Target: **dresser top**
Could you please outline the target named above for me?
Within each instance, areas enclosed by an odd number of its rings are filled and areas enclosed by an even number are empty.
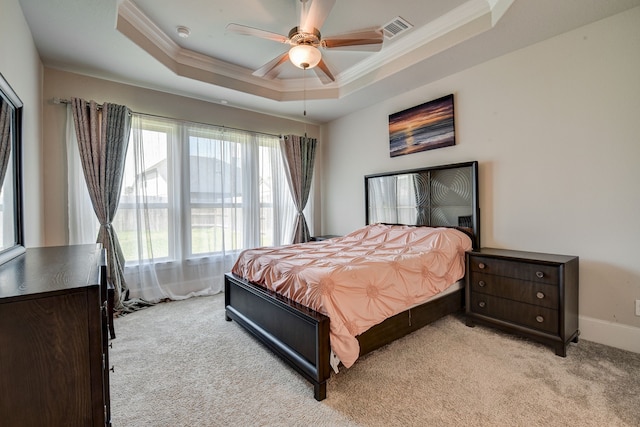
[[[476,249],[468,252],[468,253],[479,256],[486,256],[497,257],[505,259],[546,262],[555,263],[566,263],[579,257],[575,256],[553,254],[521,251],[505,249],[487,248]]]
[[[98,266],[101,262],[101,246],[97,244],[89,244],[87,245],[78,245],[36,248],[27,248],[26,252],[0,266],[0,299],[19,297],[84,287],[99,284],[99,271]]]

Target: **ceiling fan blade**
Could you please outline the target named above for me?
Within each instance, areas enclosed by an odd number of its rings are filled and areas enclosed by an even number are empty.
[[[317,66],[313,68],[313,69],[323,84],[327,84],[336,80],[332,73],[327,63],[324,59],[321,59]]]
[[[289,60],[289,55],[288,51],[275,58],[251,74],[255,76],[267,78],[272,79],[276,77],[279,73],[278,69],[280,65],[281,65]]]
[[[254,36],[282,43],[287,43],[289,40],[289,38],[283,35],[242,25],[233,23],[231,23],[226,26],[226,31],[238,34],[245,35]]]
[[[344,34],[331,36],[323,38],[322,43],[322,47],[330,49],[361,50],[364,51],[377,51],[381,50],[383,42],[383,34],[381,30],[365,30]]]
[[[299,18],[298,28],[303,28],[303,26],[306,20],[308,12],[308,4],[310,0],[299,0],[298,5],[299,3],[299,12],[300,20]]]
[[[303,32],[310,33],[314,33],[314,29],[320,30],[325,20],[331,11],[336,1],[337,0],[312,0],[305,17],[304,11],[302,15],[303,20],[301,23],[300,27]],[[303,4],[303,11],[305,8],[306,4]]]

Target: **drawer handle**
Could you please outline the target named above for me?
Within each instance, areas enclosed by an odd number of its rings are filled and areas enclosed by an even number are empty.
[[[479,263],[478,266],[480,269],[485,269],[485,267],[486,267],[484,263]]]
[[[487,284],[483,281],[481,279],[478,283],[478,285],[481,287],[483,287]]]
[[[544,277],[544,273],[540,271],[538,271],[537,270],[536,275],[538,278],[542,278]]]
[[[536,321],[539,323],[543,323],[544,321],[544,317],[539,315],[537,316],[536,317]]]
[[[479,307],[484,308],[486,305],[487,304],[483,301],[482,301],[478,303]]]
[[[545,294],[542,292],[537,292],[537,294],[536,295],[538,299],[543,299],[545,298]]]

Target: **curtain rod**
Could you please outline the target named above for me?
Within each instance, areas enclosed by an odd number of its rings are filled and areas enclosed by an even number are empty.
[[[65,104],[70,105],[72,102],[70,100],[66,99],[59,99],[61,98],[54,97],[52,101],[53,101],[54,104]],[[100,110],[103,108],[103,104],[97,104],[97,109]],[[129,113],[130,116],[131,112],[131,110]]]
[[[131,111],[131,113],[137,114],[145,116],[165,119],[182,121],[184,123],[190,123],[199,125],[214,126],[226,129],[241,131],[246,132],[251,132],[256,134],[260,134],[279,138],[283,135],[277,135],[264,132],[256,131],[249,131],[249,130],[214,124],[194,121],[163,116],[139,112]],[[63,99],[56,97],[51,100],[55,104],[71,104],[71,101],[67,99]],[[98,109],[102,109],[102,104],[97,104]]]
[[[53,96],[52,101],[54,104],[71,104],[71,100],[58,98],[59,97],[54,97]],[[98,108],[102,108],[102,104],[98,104]]]

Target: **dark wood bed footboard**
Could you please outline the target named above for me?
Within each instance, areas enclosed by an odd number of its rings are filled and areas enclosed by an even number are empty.
[[[275,353],[313,384],[315,400],[323,400],[326,396],[326,382],[329,378],[331,370],[329,363],[330,350],[328,317],[267,289],[251,283],[231,273],[226,273],[225,278],[225,314],[227,320],[234,320]],[[389,318],[357,337],[360,344],[360,356],[364,355],[447,315],[462,310],[464,294],[462,288],[445,296],[426,303]]]
[[[329,357],[330,353],[329,332],[329,318],[317,312],[278,294],[250,283],[228,272],[225,276],[225,314],[227,320],[234,320],[275,353],[313,384],[315,400],[323,400],[326,396],[326,382],[330,375]]]

